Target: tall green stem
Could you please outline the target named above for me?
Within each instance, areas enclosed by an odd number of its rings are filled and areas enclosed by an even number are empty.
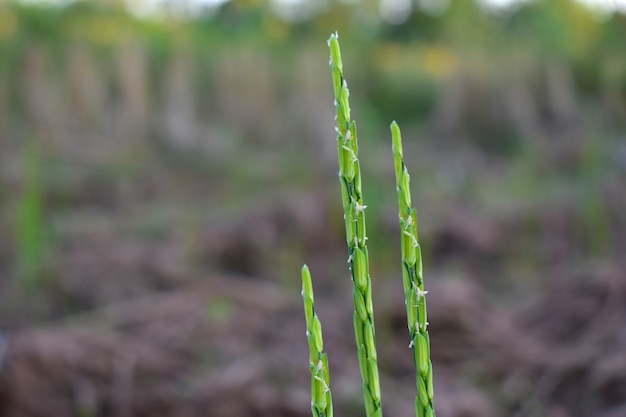
[[[356,125],[350,118],[349,93],[346,81],[343,76],[343,68],[337,34],[332,34],[328,42],[331,54],[330,61],[335,99],[337,127],[337,138],[340,180],[350,267],[354,289],[353,293],[354,303],[354,324],[366,412],[367,417],[381,417],[382,413],[373,314],[365,221],[365,212],[366,207],[363,203],[361,185],[361,177],[358,156]]]
[[[415,209],[411,207],[411,199],[409,183],[409,174],[403,160],[402,144],[400,130],[395,120],[391,125],[395,173],[399,208],[399,219],[401,232],[402,271],[404,291],[406,299],[407,321],[416,372],[417,396],[415,401],[416,417],[434,417],[432,365],[430,359],[430,342],[427,330],[426,301],[425,297],[428,292],[424,290],[421,251],[418,241],[418,229]]]

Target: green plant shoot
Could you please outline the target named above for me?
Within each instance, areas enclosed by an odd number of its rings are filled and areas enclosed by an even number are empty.
[[[308,268],[305,264],[302,269],[302,292],[306,323],[306,333],[308,341],[310,354],[311,390],[311,408],[313,417],[333,417],[332,397],[329,386],[330,380],[328,366],[327,356],[323,351],[323,341],[321,324],[315,311],[314,302],[314,297],[310,273]]]
[[[367,417],[382,416],[380,389],[375,340],[374,322],[365,221],[365,206],[363,202],[357,140],[356,123],[350,119],[349,92],[348,87],[343,75],[342,61],[337,34],[332,34],[328,41],[336,110],[339,175],[349,257],[349,261],[354,289],[354,325],[366,412]]]
[[[415,401],[416,417],[434,417],[432,364],[430,358],[430,343],[427,329],[426,302],[425,297],[427,293],[424,288],[421,252],[418,240],[418,229],[415,208],[411,208],[410,181],[408,171],[404,163],[400,128],[394,120],[391,127],[396,184],[398,199],[401,236],[402,270],[403,283],[406,300],[407,321],[416,372],[417,396]]]

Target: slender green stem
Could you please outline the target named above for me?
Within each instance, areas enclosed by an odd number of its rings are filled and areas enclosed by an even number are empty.
[[[354,289],[354,323],[366,412],[367,417],[381,417],[382,413],[377,360],[369,267],[365,221],[365,212],[366,207],[363,203],[361,187],[361,177],[358,156],[358,148],[355,122],[350,120],[349,91],[343,76],[343,69],[337,34],[332,34],[328,42],[331,54],[330,64],[332,69],[332,77],[334,90],[336,111],[338,156],[340,169],[339,174],[349,256],[349,261]]]
[[[302,269],[302,292],[307,329],[306,333],[309,346],[310,354],[311,390],[311,408],[313,417],[333,417],[332,397],[329,386],[330,382],[327,357],[326,353],[323,352],[323,341],[321,324],[315,311],[314,302],[314,297],[310,273],[308,268],[305,264]]]
[[[42,159],[42,153],[37,141],[31,140],[24,144],[23,168],[24,172],[24,184],[22,194],[19,200],[16,223],[18,251],[17,261],[18,265],[18,275],[20,282],[26,290],[36,292],[42,290],[46,284],[44,270],[46,258],[46,243],[44,225],[43,202],[43,176],[41,171]]]
[[[406,299],[407,321],[416,372],[417,396],[415,401],[416,417],[434,417],[433,395],[432,368],[430,357],[430,342],[427,330],[426,301],[425,297],[428,292],[424,290],[421,251],[418,241],[418,229],[415,209],[411,207],[411,198],[409,185],[409,174],[403,160],[402,144],[400,130],[395,120],[391,125],[394,161],[399,210],[399,219],[401,231],[402,271],[404,291]]]

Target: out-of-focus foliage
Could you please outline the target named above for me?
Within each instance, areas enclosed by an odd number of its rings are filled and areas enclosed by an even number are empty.
[[[563,106],[595,108],[610,124],[624,119],[626,57],[622,52],[622,41],[626,35],[625,16],[618,14],[602,16],[571,0],[527,2],[504,10],[488,10],[474,1],[454,0],[437,14],[415,6],[399,25],[387,23],[377,12],[376,3],[329,1],[302,8],[310,11],[293,21],[285,19],[269,1],[233,1],[189,15],[180,10],[162,10],[158,16],[141,17],[126,10],[121,2],[79,1],[66,6],[5,4],[0,15],[0,68],[8,85],[14,85],[23,63],[33,48],[39,48],[43,59],[63,73],[73,49],[84,48],[100,73],[97,78],[107,80],[109,58],[130,44],[139,49],[138,65],[145,65],[145,81],[152,92],[173,56],[184,52],[194,73],[194,100],[208,102],[219,82],[220,62],[231,59],[243,78],[256,67],[241,68],[242,63],[232,56],[244,50],[263,55],[271,94],[280,96],[298,76],[297,58],[309,51],[319,55],[322,41],[330,31],[338,30],[351,53],[348,59],[354,62],[355,74],[351,77],[366,96],[361,105],[379,121],[385,122],[393,115],[401,121],[423,123],[435,116],[454,124],[453,116],[436,105],[446,106],[446,85],[462,84],[449,88],[450,94],[471,101],[473,126],[464,126],[464,134],[483,136],[493,129],[506,137],[518,129],[512,115],[494,115],[498,120],[489,120],[493,101],[515,101],[515,90],[535,101],[549,102],[552,87],[560,83],[564,94],[577,101]],[[9,109],[20,108],[20,100],[9,93]],[[546,117],[555,119],[565,108],[551,108]],[[589,97],[601,102],[588,102]]]
[[[307,415],[308,400],[273,389],[299,386],[283,373],[303,364],[293,343],[302,333],[301,315],[280,310],[297,291],[297,272],[304,261],[315,271],[321,313],[332,310],[327,295],[346,298],[345,229],[337,193],[337,151],[326,39],[332,31],[340,34],[353,118],[357,121],[373,280],[380,348],[381,378],[399,381],[397,393],[384,393],[391,415],[407,415],[402,390],[414,384],[411,359],[403,365],[400,352],[407,352],[404,305],[386,297],[386,288],[401,289],[396,204],[388,126],[394,118],[402,126],[405,162],[411,173],[413,202],[417,206],[427,286],[457,280],[449,292],[429,288],[435,381],[456,381],[436,394],[444,416],[547,415],[623,415],[624,371],[615,365],[623,355],[623,254],[626,247],[626,142],[626,15],[594,13],[573,0],[524,1],[505,9],[490,9],[473,0],[407,0],[408,9],[381,8],[379,0],[311,0],[296,8],[262,0],[233,0],[214,8],[201,8],[183,0],[146,15],[136,1],[0,2],[0,330],[31,328],[55,318],[54,327],[18,334],[4,363],[5,338],[0,340],[0,408],[16,406],[8,415],[188,415]],[[347,333],[339,306],[327,335],[334,376],[345,370],[340,336]],[[95,314],[84,322],[97,340],[69,334],[61,322],[77,313]],[[460,383],[503,413],[464,408]],[[341,389],[335,399],[339,415],[360,415]],[[531,294],[546,295],[536,307],[515,307]],[[220,385],[225,381],[244,381],[231,390]],[[14,292],[23,284],[39,292],[32,292]],[[251,368],[259,374],[236,375]]]
[[[129,10],[123,2],[79,1],[61,5],[12,2],[0,4],[0,135],[7,147],[19,153],[26,136],[41,141],[41,152],[57,163],[58,173],[43,176],[42,190],[62,203],[69,192],[67,158],[122,176],[133,175],[159,151],[188,162],[194,167],[215,174],[212,184],[230,191],[236,200],[247,186],[259,190],[259,184],[281,184],[290,179],[305,181],[333,162],[333,143],[327,139],[331,116],[324,41],[330,32],[338,30],[347,53],[345,59],[355,97],[353,104],[361,128],[374,133],[363,137],[364,143],[382,142],[391,119],[403,124],[409,144],[419,136],[420,145],[449,153],[469,151],[477,156],[515,162],[508,171],[530,193],[536,193],[538,166],[560,178],[571,178],[572,172],[587,178],[591,166],[615,171],[623,164],[616,150],[626,122],[626,54],[622,53],[626,30],[626,16],[618,13],[601,15],[572,0],[522,2],[507,9],[489,9],[472,0],[452,0],[437,10],[415,5],[391,24],[379,13],[377,1],[346,2],[340,1],[313,2],[302,8],[278,8],[273,2],[236,0],[204,9],[166,8],[147,16]],[[454,193],[476,195],[462,170],[444,168],[443,181],[453,185]],[[602,215],[602,203],[585,204],[584,214],[593,225]],[[307,148],[315,156],[302,164],[290,156]],[[603,247],[595,240],[608,241],[609,232],[600,227],[592,246]],[[577,183],[576,188],[594,189],[594,179]],[[598,161],[589,163],[589,148],[597,149]],[[259,166],[259,152],[266,157]]]
[[[301,9],[278,8],[273,2],[235,0],[189,13],[185,8],[165,8],[149,16],[130,11],[123,2],[78,1],[60,5],[12,2],[0,4],[0,135],[8,148],[20,152],[26,136],[42,141],[41,152],[57,159],[60,174],[44,175],[43,188],[63,202],[68,189],[66,159],[112,171],[123,177],[142,170],[137,166],[163,151],[216,175],[213,184],[237,195],[245,194],[231,182],[275,184],[296,178],[304,182],[332,162],[333,144],[328,138],[330,91],[326,74],[324,41],[330,31],[339,31],[347,53],[345,59],[355,97],[353,106],[361,127],[372,133],[363,138],[365,143],[382,143],[389,121],[395,119],[403,125],[409,144],[419,137],[420,145],[452,154],[466,150],[482,157],[515,162],[508,171],[513,178],[521,170],[520,184],[531,190],[539,180],[525,174],[542,169],[566,179],[573,173],[585,176],[591,165],[616,170],[623,164],[616,150],[626,122],[626,54],[622,53],[626,30],[626,16],[618,13],[601,15],[572,0],[522,2],[507,9],[489,9],[472,0],[452,0],[439,10],[414,6],[392,23],[382,18],[376,1],[347,2],[341,1],[311,2]],[[472,193],[466,174],[445,168],[443,176],[460,193]],[[301,163],[290,156],[305,149],[314,153],[310,161]],[[600,218],[603,209],[587,204],[586,217]],[[587,150],[591,145],[602,162],[589,163]],[[266,156],[261,165],[256,164],[260,153]]]
[[[24,182],[17,213],[17,230],[18,244],[17,248],[18,258],[18,272],[21,284],[27,289],[32,291],[41,288],[45,283],[40,280],[44,277],[45,255],[46,246],[44,225],[42,217],[43,213],[41,184],[42,180],[41,165],[41,158],[36,144],[32,142],[24,146],[24,153],[22,165],[24,172]]]

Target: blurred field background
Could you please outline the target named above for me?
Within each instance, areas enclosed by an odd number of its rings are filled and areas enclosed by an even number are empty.
[[[470,0],[428,1],[295,1],[233,0],[214,5],[172,0],[158,9],[131,1],[0,2],[0,416],[225,416],[309,416],[308,355],[300,293],[300,266],[310,265],[329,356],[337,416],[364,415],[351,318],[352,301],[337,173],[331,82],[326,41],[331,32],[339,31],[360,143],[385,415],[412,416],[415,384],[405,319],[389,123],[396,119],[402,128],[423,248],[435,382],[435,400],[439,417],[493,416],[618,417],[626,415],[626,86],[626,14],[618,9],[595,9],[572,0],[526,1],[498,7]]]

